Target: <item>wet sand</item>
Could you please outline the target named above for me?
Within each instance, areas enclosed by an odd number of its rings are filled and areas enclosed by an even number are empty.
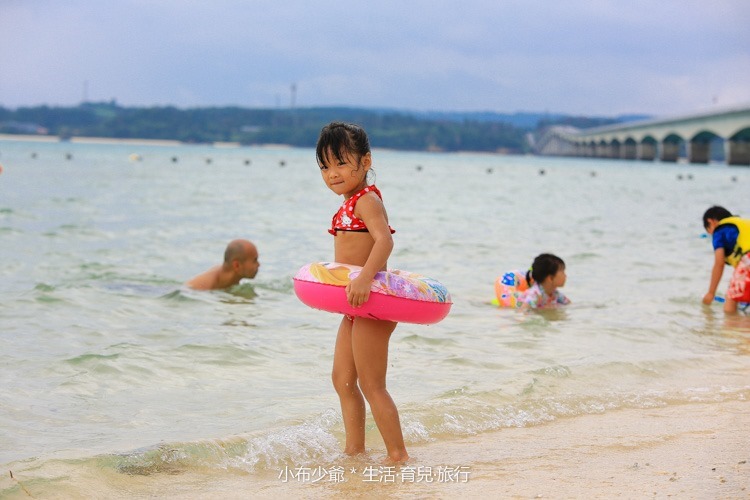
[[[559,420],[535,427],[503,429],[497,432],[410,447],[412,469],[395,468],[395,475],[382,468],[379,474],[368,475],[361,460],[341,464],[345,481],[341,482],[311,470],[304,480],[295,479],[278,471],[251,474],[228,470],[155,471],[144,476],[124,474],[109,470],[83,470],[71,464],[62,464],[46,472],[51,476],[68,475],[65,487],[44,485],[33,478],[38,470],[18,471],[12,480],[6,470],[0,486],[12,498],[290,498],[608,498],[619,497],[750,498],[750,401],[730,401],[710,404],[691,404],[649,409],[629,409]],[[375,449],[372,456],[379,456],[383,451]]]
[[[750,496],[750,402],[729,402],[717,404],[684,405],[646,410],[626,410],[559,421],[540,427],[504,430],[489,436],[480,436],[445,445],[436,445],[430,452],[431,460],[444,461],[459,455],[468,460],[474,450],[471,478],[462,493],[478,498],[493,492],[503,497],[540,498],[598,498],[658,496],[676,496],[684,498],[746,498]],[[457,448],[465,450],[458,455]]]
[[[710,498],[750,498],[750,402],[734,401],[725,403],[684,405],[661,408],[624,410],[560,420],[541,426],[509,429],[448,442],[428,444],[410,449],[415,466],[466,466],[470,472],[467,482],[451,481],[389,485],[357,483],[350,486],[327,487],[324,495],[309,486],[297,488],[293,493],[313,498],[358,496],[362,498],[390,497],[395,498],[624,498],[647,497]]]

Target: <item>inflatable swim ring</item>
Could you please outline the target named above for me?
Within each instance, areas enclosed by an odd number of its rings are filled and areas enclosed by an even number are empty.
[[[372,281],[371,292],[367,302],[358,308],[352,307],[347,301],[345,288],[350,281],[360,273],[362,267],[334,262],[317,262],[303,266],[293,278],[295,293],[302,302],[310,307],[336,313],[388,321],[427,324],[437,323],[447,316],[452,304],[450,295],[445,287],[436,280],[414,273],[394,269],[377,273]]]
[[[521,294],[530,287],[526,279],[525,273],[520,271],[509,271],[498,277],[495,282],[496,304],[501,307],[506,307],[515,308],[520,306],[518,299]]]

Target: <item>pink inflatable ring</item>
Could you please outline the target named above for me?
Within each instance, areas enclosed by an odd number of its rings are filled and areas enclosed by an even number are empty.
[[[447,316],[452,305],[450,295],[445,287],[437,281],[421,275],[394,269],[384,272],[378,272],[372,282],[371,293],[367,302],[360,307],[354,308],[347,301],[345,288],[350,281],[360,273],[362,267],[334,262],[317,262],[303,266],[293,278],[295,293],[302,302],[310,307],[336,313],[388,321],[427,324],[437,323]]]

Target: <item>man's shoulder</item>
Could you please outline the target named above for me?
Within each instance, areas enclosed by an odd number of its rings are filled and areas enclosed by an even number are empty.
[[[195,276],[185,283],[187,287],[199,290],[208,290],[216,288],[221,267],[219,266],[215,266],[210,269],[200,274]]]

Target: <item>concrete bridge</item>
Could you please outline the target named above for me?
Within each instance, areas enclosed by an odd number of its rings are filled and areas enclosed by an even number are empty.
[[[626,159],[652,161],[658,159],[664,162],[675,162],[684,156],[692,163],[708,163],[711,159],[724,160],[730,165],[750,165],[750,106],[693,115],[620,124],[581,130],[570,127],[549,127],[536,141],[534,148],[537,154],[546,155]]]

